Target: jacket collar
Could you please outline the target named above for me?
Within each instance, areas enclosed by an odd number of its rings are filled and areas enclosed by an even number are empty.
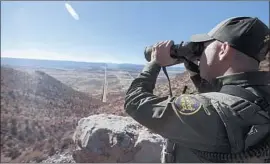
[[[264,71],[255,71],[253,72],[247,72],[237,73],[230,75],[217,77],[216,81],[214,83],[217,88],[215,89],[219,90],[222,86],[227,85],[235,85],[244,87],[251,86],[266,85],[270,85],[270,72]]]

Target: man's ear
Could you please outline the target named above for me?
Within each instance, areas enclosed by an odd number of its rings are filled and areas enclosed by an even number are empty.
[[[228,43],[226,42],[222,43],[221,44],[219,55],[219,60],[224,60],[228,58],[233,53],[229,53],[233,50],[232,49]]]

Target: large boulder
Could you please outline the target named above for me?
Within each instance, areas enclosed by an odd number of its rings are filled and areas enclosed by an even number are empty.
[[[104,163],[109,162],[124,162],[147,163],[155,163],[160,162],[162,148],[164,144],[164,139],[159,135],[153,133],[133,120],[132,118],[113,115],[99,114],[101,115],[93,115],[86,118],[82,118],[79,122],[74,135],[73,138],[77,146],[76,150],[73,153],[73,157],[76,162],[81,163],[91,163],[100,162]]]

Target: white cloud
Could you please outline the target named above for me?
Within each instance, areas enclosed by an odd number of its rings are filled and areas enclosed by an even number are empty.
[[[67,3],[65,3],[65,6],[67,10],[70,14],[75,20],[79,20],[79,16],[74,9],[73,9],[71,5]]]

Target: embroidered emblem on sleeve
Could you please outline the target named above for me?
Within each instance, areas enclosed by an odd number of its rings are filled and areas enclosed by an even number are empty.
[[[185,95],[183,95],[177,99],[175,103],[177,104],[175,104],[176,106],[176,110],[180,113],[178,114],[185,115],[192,115],[198,112],[202,107],[202,106],[201,102],[194,97]]]

